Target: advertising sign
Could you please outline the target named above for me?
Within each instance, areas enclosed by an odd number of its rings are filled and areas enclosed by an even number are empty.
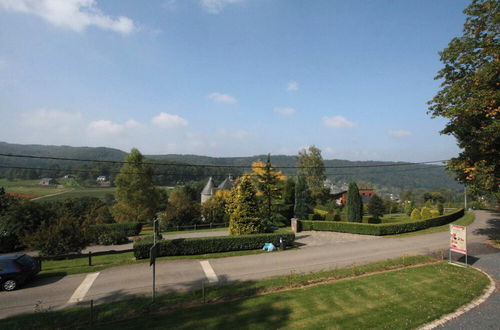
[[[450,225],[450,250],[456,252],[464,254],[467,254],[466,239],[466,227],[457,225]]]

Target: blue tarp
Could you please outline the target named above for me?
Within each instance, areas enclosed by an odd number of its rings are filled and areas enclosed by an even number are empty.
[[[272,251],[276,250],[276,248],[273,243],[265,243],[262,249],[263,250],[268,251]]]

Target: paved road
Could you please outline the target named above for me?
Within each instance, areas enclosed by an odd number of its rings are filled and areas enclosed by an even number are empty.
[[[448,232],[401,238],[385,238],[369,236],[334,233],[303,232],[298,234],[298,242],[303,245],[301,249],[274,253],[215,259],[202,263],[196,259],[157,262],[157,284],[160,291],[165,292],[169,290],[199,288],[202,281],[216,277],[219,282],[260,279],[270,276],[288,274],[292,271],[297,272],[305,272],[366,263],[406,255],[426,254],[448,247]],[[82,304],[87,304],[90,299],[94,299],[97,303],[117,300],[136,295],[142,295],[150,293],[151,271],[148,264],[142,263],[103,270],[97,276],[85,274],[40,279],[15,292],[0,292],[0,318],[24,312],[33,311],[35,303],[41,299],[43,308],[59,308],[66,305],[70,298],[74,301],[82,300]],[[488,228],[492,227],[494,214],[483,211],[476,211],[476,221],[469,228],[468,242],[474,256],[475,251],[484,252],[484,242]]]

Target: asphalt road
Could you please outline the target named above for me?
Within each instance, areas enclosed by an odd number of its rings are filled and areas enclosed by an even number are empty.
[[[157,262],[156,270],[156,283],[160,293],[172,290],[187,290],[201,287],[202,281],[212,280],[220,282],[229,281],[252,280],[278,275],[344,267],[354,264],[362,264],[407,255],[427,254],[449,247],[449,233],[445,232],[401,238],[385,238],[361,235],[318,232],[302,232],[297,235],[297,241],[304,246],[299,249],[274,253],[213,259],[203,262],[194,259]],[[96,303],[113,301],[137,295],[148,295],[151,291],[151,270],[148,263],[141,263],[102,270],[97,274],[84,274],[36,279],[21,289],[13,292],[0,292],[0,318],[25,312],[32,312],[36,309],[55,309],[76,304],[88,304],[91,298]],[[483,243],[498,220],[495,213],[475,211],[476,220],[468,229],[468,247],[472,255],[489,254],[499,251],[488,247]]]

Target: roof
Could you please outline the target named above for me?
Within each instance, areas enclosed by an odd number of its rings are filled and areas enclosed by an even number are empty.
[[[222,190],[228,190],[232,189],[233,184],[234,180],[233,180],[232,176],[228,176],[217,188],[217,189]]]
[[[215,187],[213,181],[212,177],[210,177],[207,183],[203,189],[201,193],[203,195],[212,195]]]

